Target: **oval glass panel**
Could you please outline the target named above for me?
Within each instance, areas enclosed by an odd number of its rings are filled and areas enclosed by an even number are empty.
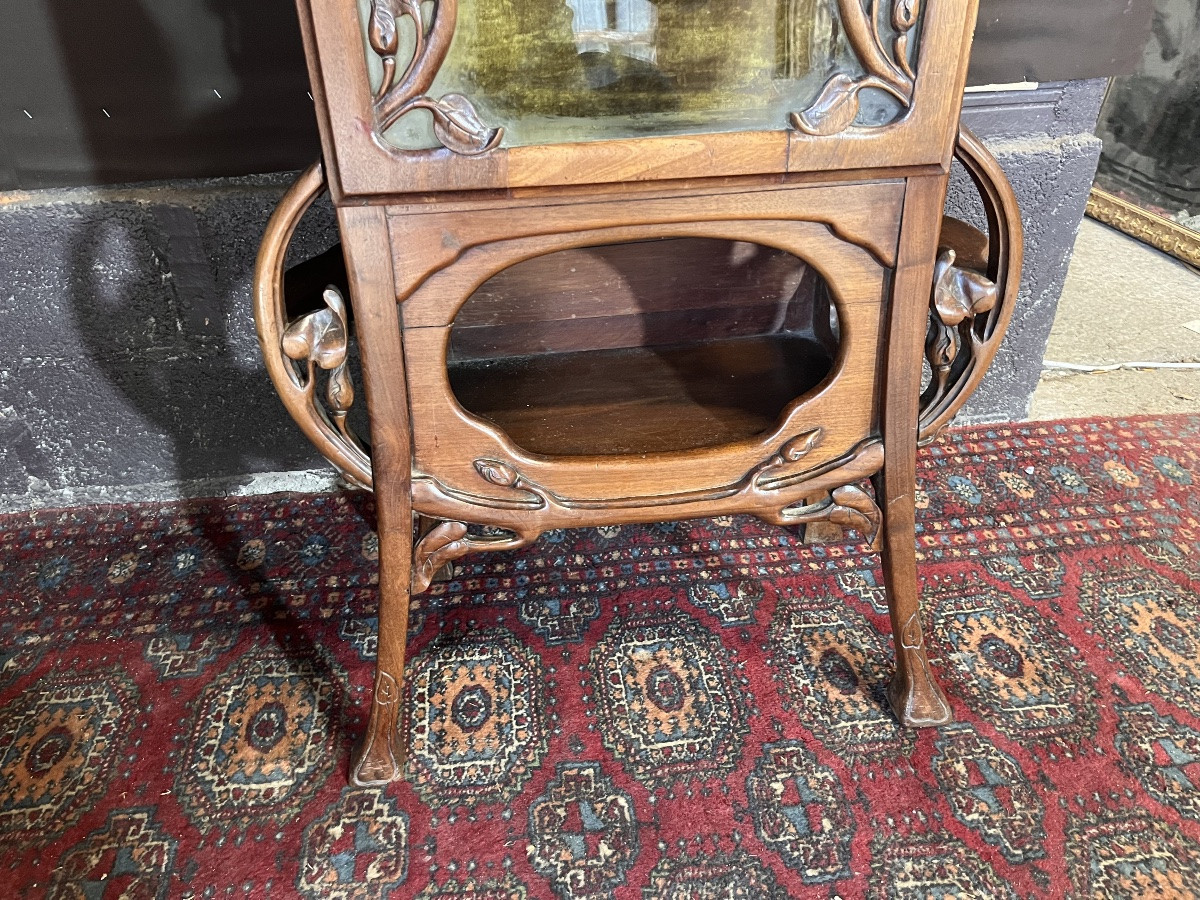
[[[447,360],[450,385],[460,405],[497,426],[524,450],[551,456],[598,455],[663,452],[721,445],[770,431],[787,406],[822,383],[833,369],[839,348],[837,316],[829,287],[813,267],[785,251],[752,243],[714,239],[672,238],[558,251],[518,263],[489,278],[461,307],[452,327]]]

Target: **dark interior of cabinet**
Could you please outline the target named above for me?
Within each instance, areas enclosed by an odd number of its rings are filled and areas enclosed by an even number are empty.
[[[549,456],[660,452],[714,446],[754,436],[770,429],[791,402],[816,388],[832,370],[838,347],[836,315],[827,286],[812,266],[787,252],[753,243],[688,238],[634,242],[561,251],[519,263],[491,277],[466,301],[454,321],[448,354],[449,382],[460,405],[497,425],[524,449]]]

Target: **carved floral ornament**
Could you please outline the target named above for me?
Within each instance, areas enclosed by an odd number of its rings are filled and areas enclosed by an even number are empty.
[[[349,334],[346,304],[339,291],[331,287],[322,294],[326,308],[300,316],[289,324],[281,337],[281,348],[284,356],[294,364],[289,373],[294,385],[303,392],[308,413],[326,424],[326,438],[346,457],[357,461],[369,471],[370,463],[368,449],[349,425],[347,418],[355,399],[355,393],[348,367]],[[316,397],[318,369],[326,373],[325,404]],[[361,487],[369,488],[342,465],[337,465],[348,479]]]
[[[478,156],[498,147],[505,130],[486,126],[468,96],[451,92],[436,99],[428,94],[452,44],[457,18],[457,0],[372,0],[366,34],[372,50],[382,63],[384,73],[373,99],[377,131],[382,135],[403,116],[415,110],[427,110],[433,117],[433,132],[443,146],[459,155]],[[805,111],[791,114],[792,127],[813,136],[833,136],[853,126],[859,113],[861,91],[874,88],[890,94],[906,109],[911,107],[916,76],[909,62],[911,39],[920,15],[920,0],[837,0],[840,21],[847,39],[865,72],[859,76],[839,71],[830,76],[814,102]],[[410,56],[399,78],[401,44],[400,25],[404,18],[411,20],[414,32]],[[894,36],[889,39],[882,29],[884,18],[879,6],[891,3],[886,13]]]
[[[909,63],[910,38],[920,15],[920,0],[891,0],[890,20],[895,35],[889,52],[881,32],[879,10],[880,0],[861,0],[838,0],[840,20],[848,40],[866,73],[858,78],[844,72],[837,72],[828,79],[814,103],[804,112],[791,114],[791,122],[795,128],[807,134],[826,136],[840,133],[854,124],[860,108],[859,92],[869,88],[882,90],[896,98],[906,110],[911,107],[916,76]]]
[[[470,100],[461,94],[450,93],[436,99],[427,95],[450,48],[457,19],[457,0],[435,0],[429,7],[428,21],[421,0],[372,0],[368,30],[369,45],[383,63],[383,76],[374,100],[378,131],[382,133],[403,116],[412,111],[422,109],[432,113],[434,134],[446,148],[461,155],[478,155],[494,149],[503,137],[503,129],[486,127]],[[397,79],[397,54],[400,49],[400,20],[407,17],[413,22],[415,37],[411,57],[402,75]]]
[[[788,504],[779,493],[811,479],[815,471],[806,459],[823,437],[822,429],[816,427],[793,438],[735,482],[696,494],[584,501],[561,497],[530,479],[511,463],[491,458],[475,459],[474,470],[484,482],[503,489],[509,496],[503,502],[447,488],[426,475],[414,478],[414,499],[439,522],[416,542],[410,587],[414,594],[427,590],[441,567],[471,552],[518,549],[533,542],[546,527],[557,527],[577,521],[579,510],[597,511],[657,503],[684,502],[720,502],[729,507],[750,510],[776,524],[795,525],[825,522],[857,530],[870,545],[876,546],[883,514],[871,496],[855,484],[836,486],[808,504]],[[498,507],[521,508],[520,525],[510,524],[480,532],[457,516],[469,517],[476,508],[491,507],[493,515]],[[882,446],[875,441],[853,451],[838,463],[849,468],[858,459],[881,461]]]
[[[965,383],[961,376],[964,363],[981,358],[1003,337],[1003,332],[985,337],[976,322],[985,322],[1000,302],[999,286],[981,273],[956,265],[957,257],[953,249],[942,247],[936,261],[926,341],[926,357],[931,373],[930,382],[921,398],[922,431],[931,411],[936,411],[952,394],[963,391]],[[926,443],[936,437],[936,431],[922,439]]]
[[[497,502],[469,493],[448,490],[426,475],[414,478],[414,493],[445,507],[433,514],[436,524],[416,541],[410,587],[415,594],[427,590],[441,567],[471,552],[519,549],[534,541],[549,521],[570,521],[579,508],[601,509],[634,505],[633,500],[664,502],[672,497],[637,498],[609,501],[580,501],[561,497],[526,477],[512,463],[484,457],[474,461],[475,471],[484,482],[505,489],[512,497],[501,504],[522,506],[528,516],[523,528],[504,527],[473,531],[470,525],[456,517]],[[812,428],[787,441],[735,483],[677,500],[738,502],[779,524],[794,525],[824,521],[858,530],[870,544],[875,545],[883,516],[868,493],[851,483],[834,488],[822,498],[806,505],[781,504],[778,493],[810,478],[813,471],[806,458],[823,440],[822,428]],[[334,442],[341,453],[361,459],[370,471],[369,451],[346,422],[356,396],[348,371],[348,327],[346,306],[339,292],[331,287],[324,294],[326,308],[302,316],[291,322],[281,337],[282,354],[294,364],[289,376],[305,396],[308,412],[327,424],[326,437]],[[318,370],[326,373],[325,403],[316,398]],[[871,452],[870,448],[858,450],[842,463]],[[341,471],[362,487],[370,486],[357,480],[341,465]]]

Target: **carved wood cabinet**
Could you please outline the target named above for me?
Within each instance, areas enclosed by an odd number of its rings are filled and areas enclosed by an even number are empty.
[[[378,785],[399,776],[403,765],[402,689],[409,599],[464,553],[526,546],[546,530],[749,512],[784,527],[825,521],[853,529],[881,551],[897,654],[889,696],[896,715],[909,726],[944,723],[951,712],[927,665],[918,606],[914,529],[915,454],[957,411],[985,372],[1010,319],[1021,267],[1021,225],[1011,190],[993,158],[958,122],[976,0],[303,0],[298,2],[324,153],[282,199],[263,240],[256,278],[256,321],[268,372],[299,427],[350,481],[376,491],[380,545],[379,658],[370,723],[353,765],[353,782]],[[313,297],[287,290],[286,254],[300,217],[324,190],[337,207],[347,290],[332,286]],[[942,216],[954,156],[978,186],[988,221],[988,234]],[[360,351],[370,435],[350,426],[358,398],[348,362],[351,316]]]

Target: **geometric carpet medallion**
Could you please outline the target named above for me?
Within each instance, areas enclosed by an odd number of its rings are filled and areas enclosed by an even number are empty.
[[[127,739],[139,711],[138,692],[132,681],[115,669],[49,675],[32,684],[26,692],[10,700],[0,714],[4,726],[0,744],[0,836],[7,842],[42,845],[58,837],[110,790],[126,748]]]
[[[463,635],[425,651],[411,666],[411,695],[410,764],[414,786],[431,806],[502,803],[517,795],[544,758],[547,743],[541,666],[538,657],[522,647],[510,631],[496,629]]]
[[[335,730],[331,725],[341,693],[334,672],[330,672],[317,657],[297,658],[273,649],[255,649],[243,654],[213,680],[195,706],[186,731],[175,788],[184,811],[200,829],[242,829],[259,822],[273,821],[303,807],[325,783],[332,768]]]

